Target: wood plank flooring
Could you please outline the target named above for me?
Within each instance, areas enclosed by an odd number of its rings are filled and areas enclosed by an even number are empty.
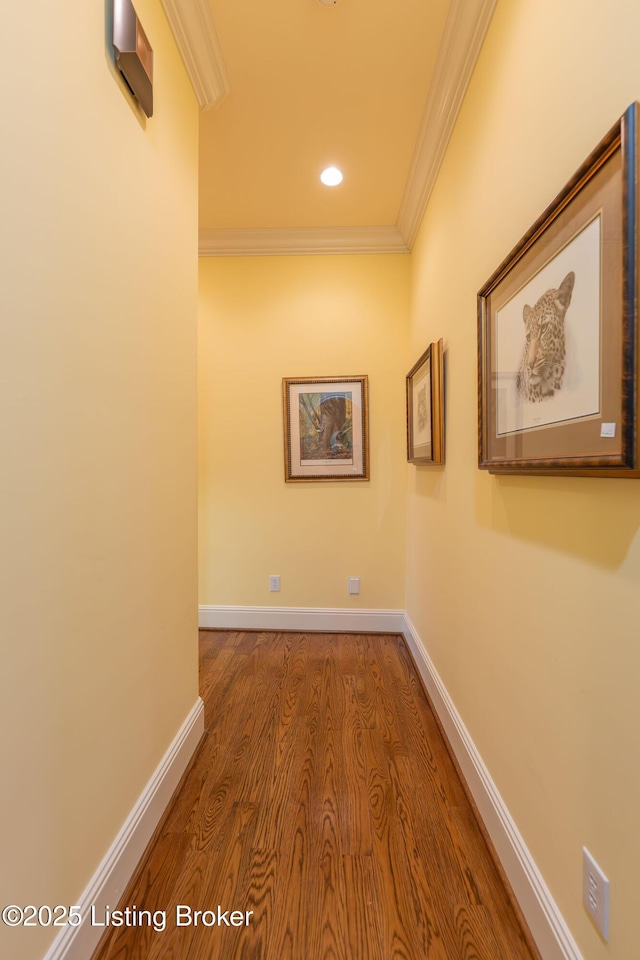
[[[539,960],[520,926],[470,806],[401,636],[201,631],[201,691],[205,704],[206,735],[119,907],[166,912],[166,929],[158,931],[147,925],[108,928],[93,960]],[[175,926],[176,905],[215,914],[215,925]],[[248,924],[233,926],[218,918],[218,911],[252,911]]]

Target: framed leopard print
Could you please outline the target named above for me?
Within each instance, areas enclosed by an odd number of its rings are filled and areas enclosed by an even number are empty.
[[[638,243],[638,132],[640,104],[633,103],[478,293],[478,380],[479,466],[493,473],[640,477],[638,454]]]
[[[369,480],[368,401],[368,377],[352,377],[283,378],[284,433],[285,445],[285,481]]]
[[[444,353],[443,340],[431,344],[408,373],[406,379],[407,433],[407,458],[410,463],[425,465],[442,465],[444,461]]]

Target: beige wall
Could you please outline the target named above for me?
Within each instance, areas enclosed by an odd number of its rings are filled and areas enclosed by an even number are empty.
[[[0,159],[3,206],[0,267],[2,302],[0,365],[2,560],[1,694],[2,770],[0,893],[1,904],[74,904],[197,698],[196,593],[196,447],[197,107],[158,0],[137,0],[137,8],[156,55],[156,116],[144,122],[115,78],[105,50],[105,5],[77,0],[62,4],[13,4],[5,22],[1,80],[3,143]],[[35,960],[43,955],[53,930],[11,930],[0,926],[0,955],[19,960]]]
[[[498,6],[412,257],[412,355],[417,356],[428,341],[444,336],[447,352],[447,466],[436,471],[409,467],[407,608],[587,960],[626,960],[637,955],[640,838],[635,826],[640,799],[640,724],[638,615],[640,591],[640,482],[619,480],[494,477],[476,469],[476,292],[633,99],[640,99],[640,60],[637,53],[640,7],[636,2],[585,0],[503,0]],[[605,947],[581,907],[581,846],[585,844],[611,879],[611,940]]]
[[[637,615],[640,574],[640,486],[632,481],[492,477],[476,470],[475,294],[490,273],[640,89],[636,43],[640,14],[636,1],[501,0],[413,256],[201,260],[201,602],[245,605],[400,607],[405,606],[405,484],[409,483],[406,549],[406,606],[588,960],[634,957],[639,841],[633,825],[640,797]],[[75,902],[197,696],[195,632],[195,459],[196,105],[157,1],[138,0],[137,7],[156,53],[156,117],[146,122],[131,107],[104,53],[104,9],[75,0],[60,8],[40,1],[11,11],[15,41],[2,56],[3,130],[13,149],[0,152],[3,198],[2,283],[3,527],[2,674],[3,783],[0,899],[7,903]],[[281,377],[366,372],[371,379],[371,483],[283,484]],[[443,335],[447,348],[447,467],[428,471],[404,465],[404,373],[428,342]],[[603,946],[581,909],[581,844],[588,846],[612,880],[612,936]],[[0,948],[17,960],[42,956],[51,932],[0,928]],[[345,595],[349,575],[363,578],[360,599]],[[270,573],[282,575],[282,593],[267,592]],[[408,337],[410,259],[412,328]]]
[[[402,608],[404,604],[404,521],[405,495],[404,376],[406,372],[408,314],[408,255],[200,258],[199,390],[200,400],[200,603],[252,606]],[[370,404],[371,480],[329,483],[284,483],[282,377],[363,375],[369,376]],[[347,596],[348,576],[361,576],[361,596]],[[281,574],[281,593],[269,593],[270,574]]]

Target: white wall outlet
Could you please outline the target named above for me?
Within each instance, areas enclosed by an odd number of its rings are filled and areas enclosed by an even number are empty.
[[[269,580],[269,586],[270,592],[280,592],[280,575],[270,575]]]
[[[349,577],[349,582],[348,591],[349,595],[358,595],[360,592],[360,577]]]
[[[587,849],[583,846],[583,903],[593,922],[606,942],[609,938],[609,881]]]

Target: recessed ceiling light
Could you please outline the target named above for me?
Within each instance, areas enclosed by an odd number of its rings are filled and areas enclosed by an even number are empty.
[[[328,186],[335,186],[341,183],[343,179],[343,176],[341,172],[338,168],[332,166],[327,168],[321,173],[320,178],[323,183]]]

